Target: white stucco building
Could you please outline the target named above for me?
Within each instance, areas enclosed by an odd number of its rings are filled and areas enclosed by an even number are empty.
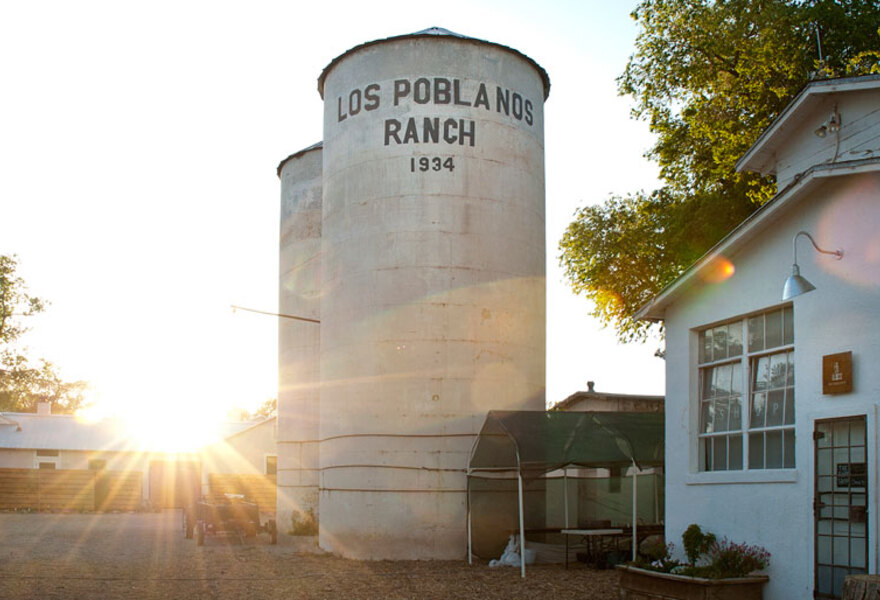
[[[740,161],[737,168],[775,175],[779,193],[640,311],[640,318],[665,321],[667,339],[666,440],[666,535],[676,544],[690,522],[735,541],[764,546],[772,555],[765,598],[837,598],[847,573],[878,572],[877,487],[879,371],[873,366],[880,357],[880,76],[812,82],[802,91]],[[794,241],[801,273],[816,289],[783,300],[783,286],[793,267],[793,240],[800,231],[808,232],[822,250],[842,250],[842,258],[817,252],[804,234]]]

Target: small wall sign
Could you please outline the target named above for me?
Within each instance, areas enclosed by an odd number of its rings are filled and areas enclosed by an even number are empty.
[[[852,392],[852,351],[847,352],[823,356],[822,370],[823,376],[823,394],[840,394]]]

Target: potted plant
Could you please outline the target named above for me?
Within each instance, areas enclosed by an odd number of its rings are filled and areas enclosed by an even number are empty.
[[[764,548],[731,542],[726,538],[718,540],[714,534],[703,531],[698,525],[691,524],[681,537],[688,563],[682,563],[672,558],[674,545],[655,544],[653,548],[643,548],[643,557],[637,562],[618,567],[620,574],[621,599],[656,600],[678,599],[687,600],[717,600],[731,598],[742,600],[761,600],[763,586],[768,580],[768,576],[754,573],[768,567],[770,555]]]

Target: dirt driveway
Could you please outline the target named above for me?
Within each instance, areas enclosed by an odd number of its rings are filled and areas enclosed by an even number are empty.
[[[279,545],[272,546],[265,534],[244,542],[209,537],[202,548],[183,536],[181,511],[166,510],[161,513],[129,514],[34,514],[0,513],[0,599],[105,599],[110,600],[221,599],[406,599],[463,598],[468,600],[533,598],[593,600],[617,600],[617,575],[612,571],[596,571],[577,565],[567,571],[560,566],[538,566],[530,568],[527,579],[521,581],[517,568],[490,569],[485,562],[470,566],[464,561],[350,561],[321,553],[307,540],[279,534]]]

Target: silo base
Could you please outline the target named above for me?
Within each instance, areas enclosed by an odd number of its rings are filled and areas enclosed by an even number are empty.
[[[324,550],[346,558],[365,560],[462,560],[467,554],[466,522],[466,500],[464,492],[378,492],[322,491],[320,496],[321,520],[318,545]]]

